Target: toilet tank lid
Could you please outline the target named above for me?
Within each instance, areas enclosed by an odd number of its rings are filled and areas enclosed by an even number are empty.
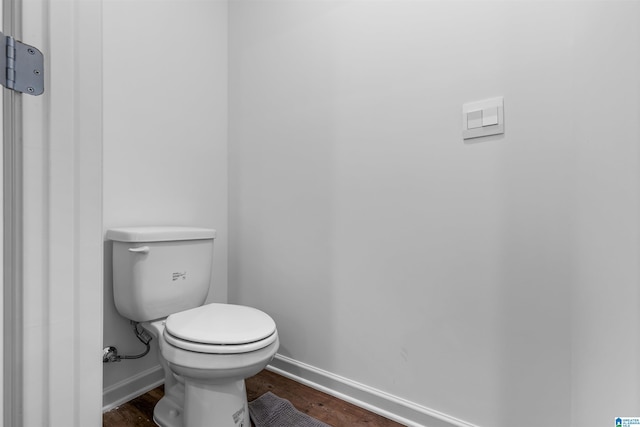
[[[122,242],[147,242],[170,241],[191,240],[214,239],[216,236],[216,230],[212,229],[192,227],[166,226],[147,226],[143,227],[127,227],[115,228],[107,230],[106,235],[106,239]]]

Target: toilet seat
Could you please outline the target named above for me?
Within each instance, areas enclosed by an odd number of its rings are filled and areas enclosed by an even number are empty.
[[[184,350],[202,353],[219,354],[234,354],[245,353],[258,350],[268,346],[277,340],[276,325],[272,318],[262,311],[246,306],[213,303],[170,315],[166,320],[163,336],[167,343]]]

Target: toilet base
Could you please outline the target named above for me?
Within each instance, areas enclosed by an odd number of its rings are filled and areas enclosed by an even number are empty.
[[[153,414],[153,419],[154,423],[161,427],[184,427],[183,420],[182,408],[173,402],[163,397],[155,406]]]
[[[246,390],[244,379],[225,384],[206,384],[185,378],[185,389],[184,427],[199,426],[234,427],[250,427]]]
[[[171,388],[155,406],[152,420],[160,427],[194,427],[205,426],[228,427],[250,427],[245,381],[243,380],[222,384],[203,384],[186,380],[185,385],[179,384]],[[186,402],[185,408],[181,405]]]
[[[165,382],[165,394],[159,401],[154,408],[153,415],[153,420],[159,427],[184,427],[183,418],[184,384],[176,383],[168,388]]]

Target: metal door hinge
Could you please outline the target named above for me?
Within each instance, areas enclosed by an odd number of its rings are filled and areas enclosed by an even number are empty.
[[[42,53],[36,48],[16,40],[10,36],[6,36],[0,31],[0,46],[5,45],[6,49],[4,56],[0,50],[0,85],[12,90],[31,95],[41,95],[44,91],[44,58]],[[4,75],[3,74],[1,70],[5,70]]]

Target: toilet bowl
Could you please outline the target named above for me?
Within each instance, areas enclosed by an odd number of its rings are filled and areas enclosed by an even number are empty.
[[[153,337],[159,348],[159,359],[165,374],[165,394],[154,409],[154,422],[162,427],[250,427],[246,392],[244,380],[264,369],[274,356],[280,344],[275,323],[269,315],[252,307],[219,303],[203,304],[209,285],[210,258],[215,230],[180,227],[137,227],[108,230],[107,237],[114,241],[114,295],[117,309],[122,315],[140,323]]]
[[[161,359],[173,378],[165,382],[165,395],[154,409],[154,422],[163,427],[204,426],[220,426],[249,427],[249,419],[244,379],[260,372],[271,361],[279,346],[278,336],[273,320],[263,312],[249,307],[224,304],[210,304],[172,315],[165,319],[141,324],[157,338]]]

